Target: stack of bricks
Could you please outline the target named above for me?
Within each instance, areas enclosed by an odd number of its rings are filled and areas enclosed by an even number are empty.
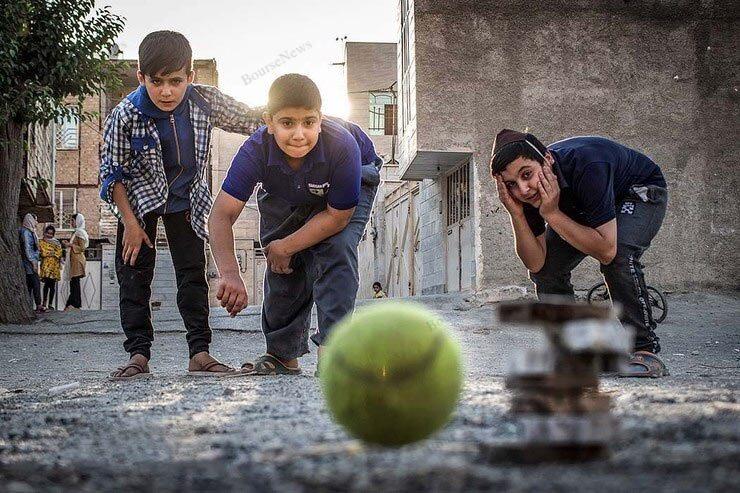
[[[490,443],[482,445],[482,450],[492,460],[510,460],[520,462],[535,462],[553,460],[585,460],[603,457],[608,454],[610,443],[618,431],[618,422],[610,412],[611,398],[599,391],[599,375],[603,372],[617,371],[624,362],[632,344],[632,334],[619,323],[613,307],[571,303],[555,300],[550,302],[502,303],[497,311],[502,322],[520,324],[544,330],[547,337],[547,345],[542,348],[520,350],[514,355],[505,384],[513,393],[511,411],[518,424],[518,435],[515,440],[502,443]]]

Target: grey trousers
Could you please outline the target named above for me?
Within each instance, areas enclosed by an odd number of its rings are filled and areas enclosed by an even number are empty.
[[[612,300],[622,305],[621,323],[634,327],[636,334],[634,350],[646,350],[656,353],[660,351],[659,339],[655,332],[656,324],[653,319],[640,258],[662,225],[667,206],[668,194],[665,188],[654,186],[634,186],[629,196],[616,206],[617,232],[617,254],[611,263],[600,267]],[[547,252],[544,267],[536,273],[530,272],[530,278],[535,284],[537,295],[559,295],[574,298],[574,291],[571,282],[571,272],[586,256],[564,240],[548,226],[546,232]]]
[[[374,164],[363,165],[363,177],[359,202],[349,223],[344,230],[293,256],[291,260],[292,274],[276,274],[267,269],[264,278],[264,295],[262,307],[262,329],[266,339],[268,353],[282,360],[290,360],[308,353],[308,341],[312,306],[316,303],[318,320],[318,332],[310,338],[317,345],[322,345],[335,323],[353,310],[359,284],[358,261],[358,245],[368,221],[379,181],[379,168]],[[325,209],[326,205],[321,204],[308,213],[305,220],[276,235],[276,230],[287,223],[297,209],[283,199],[260,189],[257,199],[260,216],[260,237],[264,248],[266,238],[272,240],[284,237],[298,229],[314,215]]]

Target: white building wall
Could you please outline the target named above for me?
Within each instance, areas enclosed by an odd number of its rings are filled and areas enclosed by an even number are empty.
[[[421,276],[421,294],[438,294],[446,291],[446,258],[444,237],[445,229],[442,196],[442,186],[440,181],[428,179],[422,181],[420,185],[419,207],[420,211],[420,240],[419,253],[422,263]]]

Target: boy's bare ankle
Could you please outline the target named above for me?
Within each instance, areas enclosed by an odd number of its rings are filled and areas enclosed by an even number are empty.
[[[130,357],[129,363],[135,363],[143,366],[148,364],[149,359],[144,356],[140,354],[135,354]]]

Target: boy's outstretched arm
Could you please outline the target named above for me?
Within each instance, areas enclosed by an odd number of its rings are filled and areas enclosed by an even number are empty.
[[[196,90],[208,101],[211,106],[211,121],[214,126],[229,132],[250,135],[256,131],[263,123],[262,118],[264,107],[253,108],[230,97],[224,94],[216,87],[204,85],[195,85]]]
[[[272,241],[265,248],[268,266],[273,272],[280,274],[289,274],[293,271],[289,266],[291,257],[297,253],[311,247],[340,232],[349,224],[355,209],[339,210],[327,205],[327,208],[314,216],[299,229],[295,232],[282,239]]]
[[[233,226],[242,210],[245,203],[220,190],[215,200],[209,219],[209,243],[219,274],[217,298],[229,313],[233,317],[247,306],[248,296],[245,285],[239,273],[239,266],[235,256]]]

